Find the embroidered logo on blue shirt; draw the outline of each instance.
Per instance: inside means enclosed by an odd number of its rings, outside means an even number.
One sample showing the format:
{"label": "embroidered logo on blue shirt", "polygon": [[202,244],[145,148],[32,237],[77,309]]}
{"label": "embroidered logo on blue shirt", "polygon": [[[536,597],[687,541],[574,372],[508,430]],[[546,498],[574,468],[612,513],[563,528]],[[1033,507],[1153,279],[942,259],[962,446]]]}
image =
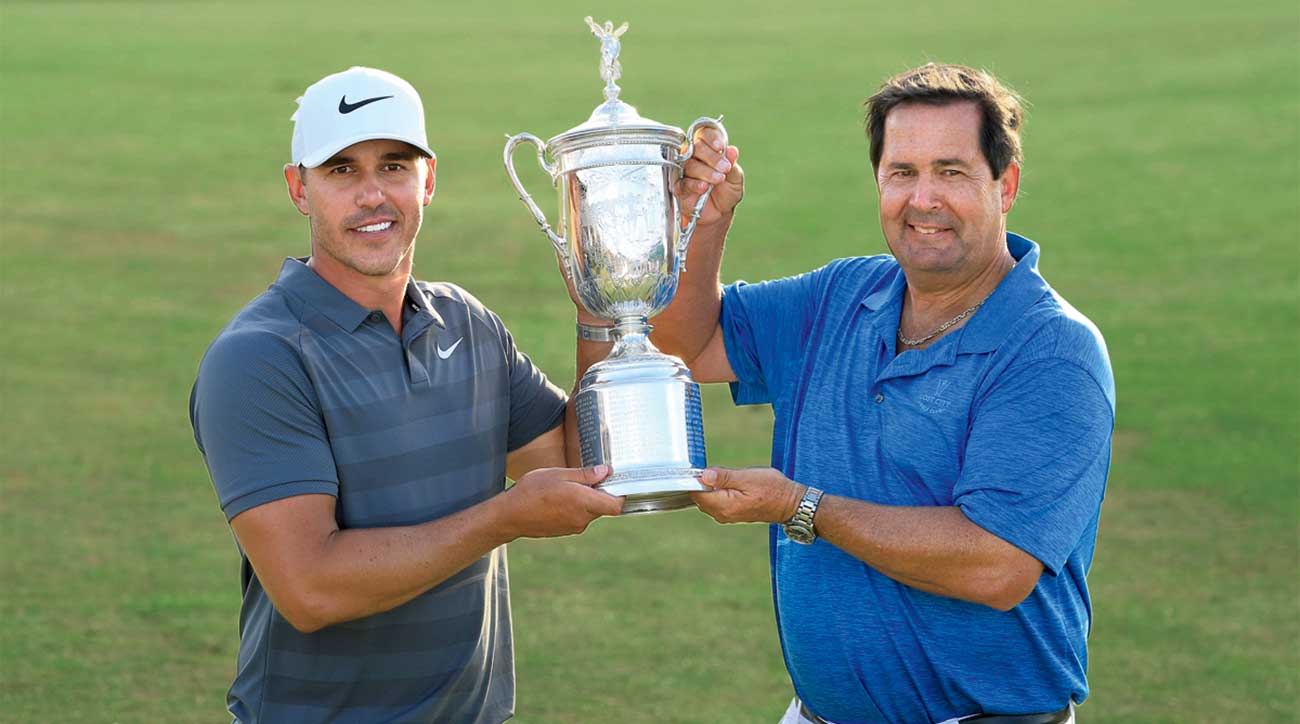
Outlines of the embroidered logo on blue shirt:
{"label": "embroidered logo on blue shirt", "polygon": [[927,394],[921,395],[918,399],[919,405],[923,411],[932,414],[942,412],[950,406],[951,402],[949,398],[944,396],[944,393],[951,384],[949,380],[941,380],[937,384],[933,391]]}

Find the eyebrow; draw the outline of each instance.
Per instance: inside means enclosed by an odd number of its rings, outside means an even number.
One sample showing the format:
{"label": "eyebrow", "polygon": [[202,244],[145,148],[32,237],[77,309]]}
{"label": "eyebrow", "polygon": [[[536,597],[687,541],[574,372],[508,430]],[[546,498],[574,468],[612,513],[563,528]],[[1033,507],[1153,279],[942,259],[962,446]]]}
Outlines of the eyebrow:
{"label": "eyebrow", "polygon": [[320,164],[319,167],[332,167],[352,164],[356,162],[353,158],[341,155],[335,155]]}
{"label": "eyebrow", "polygon": [[[969,168],[972,164],[965,160],[958,158],[941,158],[933,161],[928,164],[931,167],[938,168],[954,166],[965,168]],[[910,162],[905,162],[897,161],[886,164],[885,168],[903,170],[915,169],[916,165]]]}
{"label": "eyebrow", "polygon": [[[398,160],[403,161],[411,161],[422,155],[412,149],[411,151],[395,151],[386,153],[381,156],[381,160],[386,161]],[[355,158],[339,154],[331,157],[319,165],[322,167],[334,167],[346,165],[351,165],[357,163]]]}

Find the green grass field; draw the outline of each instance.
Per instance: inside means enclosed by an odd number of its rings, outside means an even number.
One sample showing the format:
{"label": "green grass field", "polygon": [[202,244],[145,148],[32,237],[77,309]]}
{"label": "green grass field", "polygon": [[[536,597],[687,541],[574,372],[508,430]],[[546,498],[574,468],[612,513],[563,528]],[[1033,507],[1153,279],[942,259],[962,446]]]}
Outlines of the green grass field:
{"label": "green grass field", "polygon": [[[1032,101],[1025,139],[1027,162],[1011,228],[1043,244],[1043,274],[1106,334],[1120,399],[1114,459],[1092,578],[1091,696],[1079,713],[1081,722],[1293,722],[1300,697],[1300,549],[1297,534],[1300,509],[1300,14],[1292,3],[1267,1],[1237,11],[1202,3],[789,3],[436,3],[359,4],[30,2],[0,4],[0,660],[0,722],[221,722],[237,645],[238,557],[188,426],[186,400],[200,354],[228,317],[272,281],[283,256],[307,253],[307,227],[285,198],[279,167],[288,159],[293,99],[313,79],[358,63],[406,76],[423,93],[441,177],[418,247],[417,275],[460,282],[502,315],[520,343],[562,386],[572,383],[572,312],[546,242],[512,192],[500,163],[504,134],[527,130],[545,138],[579,124],[600,100],[596,43],[580,20],[587,14],[632,22],[623,40],[623,97],[651,118],[683,127],[699,115],[723,113],[748,175],[748,192],[729,241],[724,277],[756,280],[808,270],[834,257],[883,252],[859,107],[884,76],[931,59],[987,66]],[[791,695],[773,630],[763,527],[720,527],[696,512],[600,522],[579,539],[511,544],[521,722],[774,722]],[[711,463],[744,466],[768,461],[769,410],[732,408],[724,389],[708,389],[704,403]],[[520,154],[524,178],[552,212],[541,174]]]}

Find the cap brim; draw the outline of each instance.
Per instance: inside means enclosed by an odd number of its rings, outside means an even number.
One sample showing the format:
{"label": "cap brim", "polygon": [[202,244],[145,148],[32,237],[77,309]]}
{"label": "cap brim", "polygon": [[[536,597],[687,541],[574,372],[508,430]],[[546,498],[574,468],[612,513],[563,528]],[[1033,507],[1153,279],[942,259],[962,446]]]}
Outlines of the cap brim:
{"label": "cap brim", "polygon": [[358,135],[321,148],[299,160],[299,164],[307,168],[314,168],[320,165],[339,152],[348,147],[357,143],[370,140],[393,140],[407,143],[431,158],[437,156],[430,148],[416,140],[398,135],[392,134],[381,134],[375,133]]}

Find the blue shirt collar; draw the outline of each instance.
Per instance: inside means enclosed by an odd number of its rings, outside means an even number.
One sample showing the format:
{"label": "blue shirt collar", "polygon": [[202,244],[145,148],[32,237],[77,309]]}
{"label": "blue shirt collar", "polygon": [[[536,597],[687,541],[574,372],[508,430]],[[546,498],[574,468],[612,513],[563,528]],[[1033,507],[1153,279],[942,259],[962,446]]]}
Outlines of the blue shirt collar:
{"label": "blue shirt collar", "polygon": [[958,352],[973,353],[992,352],[1003,342],[1011,328],[1038,299],[1051,289],[1039,273],[1037,266],[1040,253],[1039,246],[1027,238],[1008,232],[1007,237],[1008,251],[1018,263],[1000,283],[981,308],[959,331]]}
{"label": "blue shirt collar", "polygon": [[[308,257],[300,258],[288,257],[283,263],[279,276],[274,285],[294,295],[348,332],[353,332],[364,322],[371,311],[360,305],[321,277],[307,265]],[[439,327],[445,327],[445,322],[432,306],[413,278],[408,277],[405,304],[410,306],[414,312],[426,312]]]}
{"label": "blue shirt collar", "polygon": [[[1006,238],[1008,250],[1018,263],[1001,282],[977,313],[958,331],[955,352],[968,353],[991,352],[1001,344],[1012,324],[1050,288],[1037,270],[1040,248],[1034,241],[1008,231]],[[862,305],[875,313],[889,308],[892,313],[876,314],[876,325],[884,338],[891,339],[896,335],[903,294],[906,288],[906,279],[900,268],[862,299]]]}

